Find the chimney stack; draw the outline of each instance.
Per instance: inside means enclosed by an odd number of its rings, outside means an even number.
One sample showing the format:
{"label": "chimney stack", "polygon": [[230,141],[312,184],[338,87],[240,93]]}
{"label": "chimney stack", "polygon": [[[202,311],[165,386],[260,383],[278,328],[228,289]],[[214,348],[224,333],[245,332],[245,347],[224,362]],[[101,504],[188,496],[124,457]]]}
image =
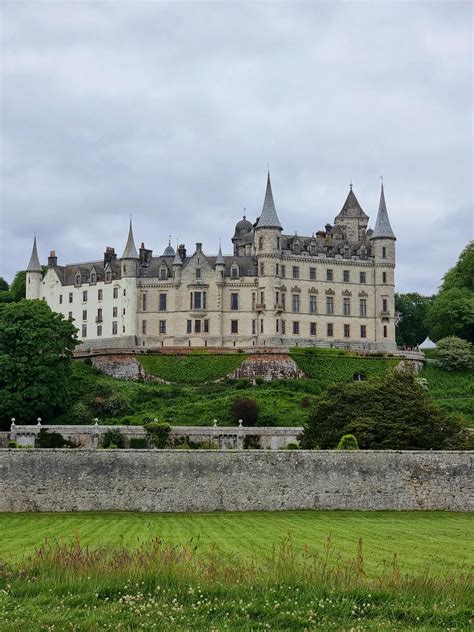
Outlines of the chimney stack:
{"label": "chimney stack", "polygon": [[53,250],[51,250],[48,259],[48,268],[53,268],[53,269],[57,267],[57,259],[56,252]]}

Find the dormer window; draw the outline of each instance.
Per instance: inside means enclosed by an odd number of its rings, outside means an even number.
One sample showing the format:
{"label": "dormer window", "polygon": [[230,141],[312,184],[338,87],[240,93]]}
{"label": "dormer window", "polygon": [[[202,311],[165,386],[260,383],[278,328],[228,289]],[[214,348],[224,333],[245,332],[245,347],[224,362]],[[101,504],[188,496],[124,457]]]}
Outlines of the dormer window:
{"label": "dormer window", "polygon": [[233,265],[231,269],[231,278],[233,278],[235,279],[239,277],[239,269],[237,265]]}
{"label": "dormer window", "polygon": [[168,277],[168,272],[166,267],[164,266],[163,265],[160,269],[160,279],[167,279]]}
{"label": "dormer window", "polygon": [[111,270],[107,270],[105,274],[105,281],[107,282],[111,282],[112,280],[112,274]]}
{"label": "dormer window", "polygon": [[315,244],[311,244],[310,247],[310,254],[312,255],[316,255],[317,253],[317,248]]}
{"label": "dormer window", "polygon": [[92,272],[90,276],[90,284],[96,284],[97,280],[97,276],[96,273]]}
{"label": "dormer window", "polygon": [[292,250],[293,254],[300,254],[300,245],[298,241],[294,242],[292,246]]}
{"label": "dormer window", "polygon": [[75,284],[76,286],[80,286],[81,284],[81,275],[80,273],[76,273],[75,278]]}

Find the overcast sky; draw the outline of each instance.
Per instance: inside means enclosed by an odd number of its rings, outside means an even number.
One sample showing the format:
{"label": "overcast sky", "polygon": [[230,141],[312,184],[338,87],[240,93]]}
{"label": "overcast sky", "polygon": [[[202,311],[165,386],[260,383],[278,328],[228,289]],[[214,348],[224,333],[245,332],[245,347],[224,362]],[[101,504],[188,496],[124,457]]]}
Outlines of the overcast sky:
{"label": "overcast sky", "polygon": [[252,221],[261,211],[269,162],[276,207],[285,232],[308,235],[333,221],[345,201],[351,177],[358,200],[374,222],[378,204],[380,179],[383,174],[389,215],[397,238],[397,291],[435,292],[445,271],[453,264],[473,233],[472,132],[472,4],[468,2],[226,2],[2,1],[1,71],[1,274],[9,280],[29,262],[33,235],[36,231],[41,262],[46,262],[49,249],[56,249],[60,264],[99,259],[108,244],[122,253],[132,212],[136,241],[161,254],[168,240],[184,242],[192,253],[196,241],[202,241],[205,254],[215,254],[221,237],[224,254],[232,253],[231,234],[244,209]]}

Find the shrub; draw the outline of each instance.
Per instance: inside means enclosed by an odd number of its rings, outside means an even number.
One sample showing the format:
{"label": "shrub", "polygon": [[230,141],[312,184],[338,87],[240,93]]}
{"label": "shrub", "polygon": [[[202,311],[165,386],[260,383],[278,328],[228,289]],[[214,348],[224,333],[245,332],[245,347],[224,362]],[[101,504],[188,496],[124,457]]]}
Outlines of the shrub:
{"label": "shrub", "polygon": [[74,421],[80,424],[90,424],[94,417],[94,413],[89,405],[82,401],[77,401],[72,408],[71,414],[73,421]]}
{"label": "shrub", "polygon": [[255,384],[258,385],[263,385],[265,381],[264,380],[262,377],[256,377],[255,380]]}
{"label": "shrub", "polygon": [[119,392],[113,392],[108,395],[96,395],[91,402],[93,409],[96,414],[102,414],[110,416],[119,416],[125,413],[130,407],[130,402],[127,396]]}
{"label": "shrub", "polygon": [[287,450],[299,450],[300,448],[300,446],[295,442],[289,442],[286,447]]}
{"label": "shrub", "polygon": [[139,437],[135,437],[130,439],[130,448],[133,449],[144,449],[147,447],[146,444],[146,439],[144,438]]}
{"label": "shrub", "polygon": [[238,423],[241,419],[245,426],[254,426],[257,424],[259,413],[259,409],[255,400],[251,399],[235,399],[230,408],[230,416],[233,421]]}
{"label": "shrub", "polygon": [[76,445],[74,443],[65,439],[60,433],[56,432],[51,432],[45,429],[41,429],[39,433],[37,434],[35,442],[35,447],[42,448],[54,448],[73,447]]}
{"label": "shrub", "polygon": [[101,447],[110,449],[117,448],[124,448],[125,444],[125,440],[123,434],[117,428],[112,428],[102,435],[101,440]]}
{"label": "shrub", "polygon": [[349,434],[342,436],[337,446],[337,450],[358,450],[359,448],[356,437],[352,434]]}
{"label": "shrub", "polygon": [[302,408],[308,408],[311,406],[312,400],[311,398],[306,396],[302,398],[301,403]]}
{"label": "shrub", "polygon": [[243,441],[243,448],[246,449],[261,449],[261,443],[260,436],[258,435],[252,435],[248,434],[250,435],[245,435]]}
{"label": "shrub", "polygon": [[474,367],[474,360],[473,345],[469,342],[461,338],[454,336],[449,336],[438,341],[437,346],[437,352],[436,357],[440,366],[448,371],[468,370]]}
{"label": "shrub", "polygon": [[147,434],[148,441],[151,446],[160,449],[165,448],[168,443],[171,427],[169,423],[163,422],[156,422],[155,421],[144,424],[144,428]]}
{"label": "shrub", "polygon": [[19,447],[16,441],[14,440],[9,440],[7,446],[9,448],[17,448]]}

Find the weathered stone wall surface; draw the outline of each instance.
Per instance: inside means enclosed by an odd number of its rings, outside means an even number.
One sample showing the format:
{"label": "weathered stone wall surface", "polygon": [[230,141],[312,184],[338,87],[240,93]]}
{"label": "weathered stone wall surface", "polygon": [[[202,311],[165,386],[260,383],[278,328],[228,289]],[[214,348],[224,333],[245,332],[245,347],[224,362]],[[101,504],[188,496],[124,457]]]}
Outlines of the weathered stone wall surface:
{"label": "weathered stone wall surface", "polygon": [[239,379],[240,378],[247,378],[254,382],[256,378],[261,378],[266,381],[271,381],[277,379],[298,379],[304,377],[304,373],[290,356],[285,354],[254,354],[245,359],[241,365],[232,373],[227,377]]}
{"label": "weathered stone wall surface", "polygon": [[102,451],[64,450],[0,450],[0,511],[78,511],[119,510],[178,512],[312,509],[399,510],[439,510],[474,511],[474,493],[472,475],[473,452],[307,451],[217,451],[124,450]]}

